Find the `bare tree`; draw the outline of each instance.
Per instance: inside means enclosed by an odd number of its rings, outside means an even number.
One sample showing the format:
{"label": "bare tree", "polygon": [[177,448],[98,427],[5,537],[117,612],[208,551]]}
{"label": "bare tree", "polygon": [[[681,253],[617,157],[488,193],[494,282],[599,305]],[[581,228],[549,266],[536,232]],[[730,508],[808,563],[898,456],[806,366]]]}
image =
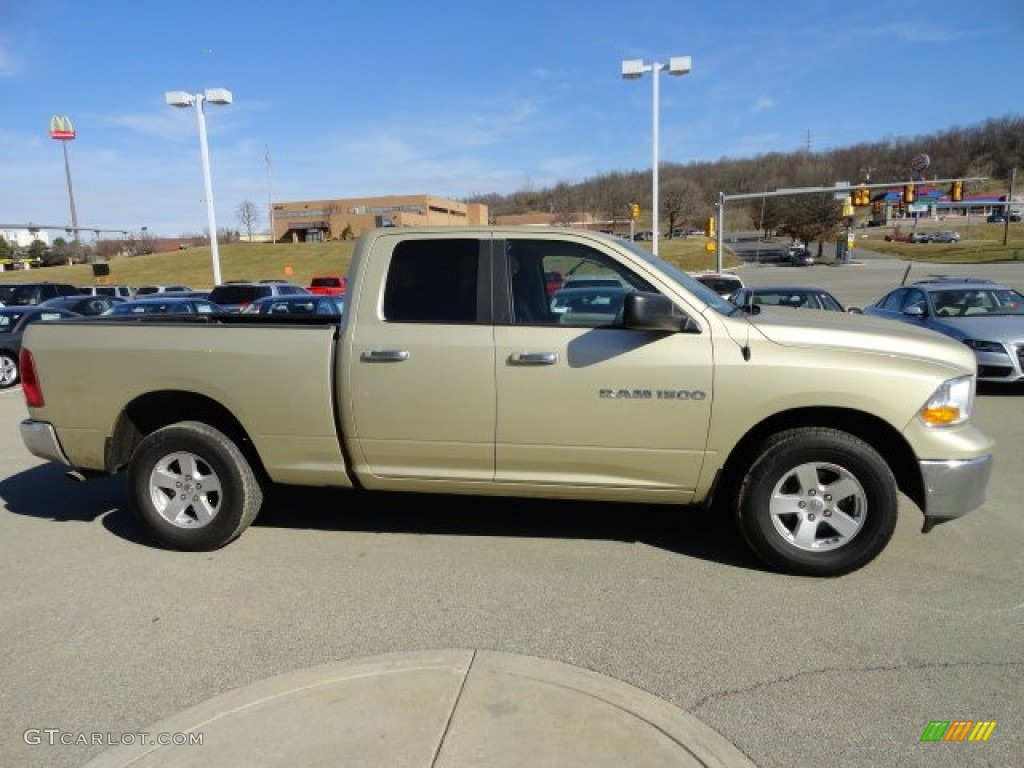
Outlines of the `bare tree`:
{"label": "bare tree", "polygon": [[704,200],[703,192],[699,185],[687,178],[680,176],[676,176],[664,182],[660,191],[661,201],[661,213],[668,222],[668,237],[685,222],[697,223],[708,207]]}
{"label": "bare tree", "polygon": [[259,208],[252,201],[246,200],[239,205],[237,212],[237,218],[240,224],[246,230],[248,242],[252,242],[252,232],[254,227],[258,224],[260,216]]}

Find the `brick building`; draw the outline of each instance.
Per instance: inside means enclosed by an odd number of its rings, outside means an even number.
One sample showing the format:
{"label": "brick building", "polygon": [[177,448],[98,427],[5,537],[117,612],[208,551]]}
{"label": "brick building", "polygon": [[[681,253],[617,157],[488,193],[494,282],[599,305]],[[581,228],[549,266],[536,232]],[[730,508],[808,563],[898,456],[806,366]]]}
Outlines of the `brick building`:
{"label": "brick building", "polygon": [[474,226],[488,224],[488,206],[480,204],[469,204],[429,195],[409,195],[367,198],[338,199],[272,203],[274,242],[312,242],[341,238],[345,233],[357,238],[364,230],[378,227],[432,225]]}

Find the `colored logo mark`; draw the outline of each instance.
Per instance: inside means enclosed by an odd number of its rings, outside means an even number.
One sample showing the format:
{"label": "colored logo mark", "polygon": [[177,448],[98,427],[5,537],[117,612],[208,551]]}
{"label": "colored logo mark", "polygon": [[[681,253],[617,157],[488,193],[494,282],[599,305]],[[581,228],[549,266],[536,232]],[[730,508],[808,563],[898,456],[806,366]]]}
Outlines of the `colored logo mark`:
{"label": "colored logo mark", "polygon": [[51,119],[50,124],[50,134],[52,139],[59,140],[71,140],[75,139],[76,134],[72,123],[69,117],[65,116],[54,115]]}
{"label": "colored logo mark", "polygon": [[940,741],[955,742],[961,742],[965,741],[980,742],[988,740],[997,724],[997,721],[931,721],[924,731],[920,739],[921,742],[936,742]]}

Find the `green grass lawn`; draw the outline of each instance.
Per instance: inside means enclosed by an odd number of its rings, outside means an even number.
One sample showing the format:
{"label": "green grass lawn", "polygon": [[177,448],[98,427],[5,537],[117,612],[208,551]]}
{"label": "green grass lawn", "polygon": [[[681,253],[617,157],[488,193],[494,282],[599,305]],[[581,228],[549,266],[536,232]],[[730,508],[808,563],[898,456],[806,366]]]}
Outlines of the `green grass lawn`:
{"label": "green grass lawn", "polygon": [[[347,273],[355,245],[354,241],[333,241],[322,243],[275,244],[267,243],[236,243],[219,246],[219,255],[222,280],[286,279],[305,286],[314,275],[343,275]],[[210,289],[214,283],[210,247],[195,247],[182,251],[133,257],[116,257],[109,262],[110,274],[103,282],[139,286],[149,284],[184,284],[198,290]],[[686,270],[712,269],[715,264],[715,255],[705,250],[706,237],[660,240],[659,251],[666,260]],[[99,279],[93,277],[91,264],[40,268],[30,271],[12,270],[0,273],[0,282],[45,281],[85,285],[100,283]],[[734,267],[741,262],[727,252],[724,265]]]}
{"label": "green grass lawn", "polygon": [[[1007,246],[1002,244],[1004,228],[1002,224],[972,223],[968,229],[964,224],[952,225],[947,223],[936,225],[930,222],[920,227],[924,231],[939,231],[955,229],[962,236],[959,243],[922,243],[888,242],[884,240],[885,234],[891,232],[891,228],[870,231],[857,230],[857,247],[888,254],[911,261],[942,263],[988,263],[1017,260],[1024,260],[1024,223],[1011,223],[1008,231]],[[914,230],[912,226],[903,225],[900,230],[905,234]]]}

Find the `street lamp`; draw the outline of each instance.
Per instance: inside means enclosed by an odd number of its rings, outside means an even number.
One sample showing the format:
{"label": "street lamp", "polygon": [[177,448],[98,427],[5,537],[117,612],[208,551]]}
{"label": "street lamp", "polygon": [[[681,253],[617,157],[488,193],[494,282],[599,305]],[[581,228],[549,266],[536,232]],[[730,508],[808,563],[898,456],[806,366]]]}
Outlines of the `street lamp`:
{"label": "street lamp", "polygon": [[659,83],[658,74],[666,69],[670,75],[683,75],[691,72],[691,56],[681,57],[670,57],[667,65],[656,62],[644,64],[643,60],[622,60],[622,78],[627,79],[640,79],[646,71],[652,73],[653,87],[652,171],[652,252],[658,255],[659,233],[658,215],[659,209]]}
{"label": "street lamp", "polygon": [[233,99],[232,94],[229,90],[221,88],[210,88],[201,93],[193,94],[182,91],[165,91],[165,100],[167,105],[178,107],[196,106],[198,123],[202,166],[204,179],[213,269],[214,285],[220,284],[221,277],[215,215],[203,102],[221,105],[231,104]]}

